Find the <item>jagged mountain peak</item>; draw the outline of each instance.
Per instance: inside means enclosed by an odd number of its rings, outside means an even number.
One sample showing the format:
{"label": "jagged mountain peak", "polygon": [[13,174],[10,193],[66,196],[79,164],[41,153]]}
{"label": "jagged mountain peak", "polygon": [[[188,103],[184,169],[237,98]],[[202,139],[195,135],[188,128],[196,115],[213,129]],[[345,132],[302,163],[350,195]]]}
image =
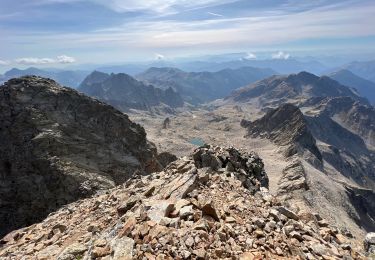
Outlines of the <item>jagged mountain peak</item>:
{"label": "jagged mountain peak", "polygon": [[291,79],[293,78],[297,78],[302,81],[307,82],[311,82],[315,81],[319,79],[319,77],[314,74],[311,73],[306,71],[302,71],[296,74],[291,74],[287,77]]}
{"label": "jagged mountain peak", "polygon": [[359,96],[349,88],[340,84],[336,81],[326,76],[319,77],[313,74],[306,72],[299,72],[301,73],[281,76],[274,76],[254,83],[246,87],[234,91],[231,95],[226,98],[227,102],[254,102],[262,106],[270,106],[274,107],[286,103],[300,104],[314,97],[338,97],[347,96],[367,104],[368,102],[366,99]]}

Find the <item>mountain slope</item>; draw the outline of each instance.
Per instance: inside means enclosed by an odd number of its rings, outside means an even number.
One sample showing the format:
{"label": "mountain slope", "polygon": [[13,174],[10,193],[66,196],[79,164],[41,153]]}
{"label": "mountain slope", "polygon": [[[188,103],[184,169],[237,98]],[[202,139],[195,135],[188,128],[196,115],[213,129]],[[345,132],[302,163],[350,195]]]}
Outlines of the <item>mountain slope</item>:
{"label": "mountain slope", "polygon": [[4,74],[4,81],[9,79],[14,78],[30,75],[34,75],[43,77],[50,78],[58,82],[59,84],[73,88],[76,88],[88,74],[90,72],[77,70],[73,71],[67,70],[43,70],[32,67],[23,70],[15,68],[8,71]]}
{"label": "mountain slope", "polygon": [[126,115],[116,110],[112,107],[87,97],[74,90],[62,87],[52,80],[33,76],[9,80],[0,89],[0,236],[14,228],[34,223],[62,205],[93,194],[97,191],[113,187],[124,182],[137,170],[141,173],[151,171],[159,167],[155,159],[156,149],[153,144],[147,141],[144,129],[140,126],[130,121]]}
{"label": "mountain slope", "polygon": [[361,137],[365,143],[369,146],[375,147],[375,107],[368,105],[362,103],[354,100],[348,97],[338,97],[334,98],[325,98],[317,99],[310,104],[312,111],[323,111],[329,115],[334,120],[344,127]]}
{"label": "mountain slope", "polygon": [[171,87],[164,90],[155,87],[151,85],[147,85],[137,80],[126,74],[121,73],[119,74],[107,74],[95,71],[94,71],[81,83],[78,89],[88,95],[99,99],[123,111],[126,111],[132,108],[136,109],[147,110],[151,109],[152,107],[166,105],[172,108],[180,107],[183,106],[183,101],[179,94],[175,92]]}
{"label": "mountain slope", "polygon": [[[308,113],[304,115],[298,107],[288,104],[284,104],[277,108],[272,109],[261,118],[252,122],[247,121],[241,124],[247,129],[248,136],[267,138],[279,145],[282,150],[286,151],[285,155],[292,163],[283,170],[284,174],[279,180],[279,193],[283,194],[288,199],[300,199],[311,205],[311,200],[319,200],[322,192],[327,200],[326,204],[331,214],[338,210],[344,210],[361,228],[371,231],[375,224],[375,208],[370,201],[359,197],[351,204],[346,204],[353,199],[353,193],[360,193],[361,187],[372,196],[375,196],[374,190],[375,186],[375,152],[368,149],[362,139],[337,123],[323,110],[318,113]],[[324,176],[335,176],[324,181]],[[296,190],[300,192],[295,195],[290,192]],[[368,207],[368,211],[361,210]],[[339,204],[346,201],[344,205]]]}
{"label": "mountain slope", "polygon": [[229,94],[232,90],[270,76],[276,74],[273,70],[267,69],[262,69],[250,67],[244,67],[236,69],[226,69],[216,72],[187,72],[174,68],[151,68],[136,77],[147,82],[148,82],[162,88],[171,87],[177,90],[183,97],[187,101],[193,103],[201,103],[224,97]]}
{"label": "mountain slope", "polygon": [[337,81],[341,84],[352,88],[355,88],[361,96],[366,97],[374,106],[375,102],[375,83],[371,81],[362,78],[352,73],[351,71],[343,69],[328,75],[331,78]]}
{"label": "mountain slope", "polygon": [[301,73],[284,76],[275,76],[262,80],[243,88],[234,91],[231,95],[226,98],[226,102],[237,102],[242,103],[251,102],[256,103],[260,106],[276,106],[285,103],[290,103],[299,104],[314,97],[336,97],[347,96],[365,103],[368,103],[365,99],[360,97],[350,89],[325,76],[321,77],[305,72],[299,72]]}

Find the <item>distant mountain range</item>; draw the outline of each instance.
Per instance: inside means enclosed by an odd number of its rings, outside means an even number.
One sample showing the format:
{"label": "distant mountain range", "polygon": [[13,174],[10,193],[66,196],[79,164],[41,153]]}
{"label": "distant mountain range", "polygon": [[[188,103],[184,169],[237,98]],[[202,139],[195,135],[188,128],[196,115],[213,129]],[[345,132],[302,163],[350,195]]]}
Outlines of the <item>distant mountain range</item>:
{"label": "distant mountain range", "polygon": [[361,97],[348,87],[342,85],[336,81],[326,76],[320,77],[307,72],[299,72],[301,73],[284,76],[273,76],[237,90],[232,93],[226,100],[238,102],[250,102],[258,104],[260,106],[276,106],[287,102],[296,104],[300,104],[309,99],[316,97],[335,97],[348,96],[355,100],[360,100],[361,102],[368,103],[366,99]]}
{"label": "distant mountain range", "polygon": [[117,108],[122,111],[127,111],[132,108],[134,109],[149,110],[153,107],[166,105],[170,108],[175,108],[183,106],[184,103],[180,95],[171,88],[162,89],[143,83],[124,73],[114,74],[108,74],[101,72],[95,71],[86,77],[79,87],[78,90],[88,95],[99,99]]}
{"label": "distant mountain range", "polygon": [[50,78],[58,82],[59,84],[73,88],[76,88],[89,73],[88,71],[76,70],[58,70],[54,69],[48,70],[44,70],[33,67],[31,67],[23,70],[14,68],[6,72],[2,77],[0,75],[0,81],[5,81],[14,78],[30,75],[40,76],[43,77]]}
{"label": "distant mountain range", "polygon": [[233,60],[231,61],[219,62],[201,61],[185,63],[177,66],[187,71],[208,71],[213,72],[218,71],[229,68],[232,69],[237,69],[243,67],[247,67],[264,68],[271,69],[281,74],[297,73],[301,71],[309,71],[313,73],[319,74],[327,70],[327,67],[323,64],[317,61],[301,61],[294,59],[272,59],[268,60],[246,59],[242,58],[242,59]]}
{"label": "distant mountain range", "polygon": [[375,83],[369,80],[367,80],[363,78],[356,75],[350,71],[345,69],[343,69],[336,72],[329,74],[328,76],[333,79],[346,86],[348,86],[357,90],[360,95],[365,97],[373,104],[375,104]]}
{"label": "distant mountain range", "polygon": [[365,79],[375,82],[375,60],[371,60],[373,61],[357,62],[353,62],[343,66],[340,68],[349,70],[355,74]]}
{"label": "distant mountain range", "polygon": [[223,98],[235,89],[276,74],[276,72],[270,69],[266,69],[249,67],[244,67],[236,69],[226,69],[215,72],[187,72],[174,68],[151,68],[136,77],[139,79],[148,82],[156,86],[164,89],[170,87],[176,89],[186,101],[195,104],[214,100],[219,98]]}

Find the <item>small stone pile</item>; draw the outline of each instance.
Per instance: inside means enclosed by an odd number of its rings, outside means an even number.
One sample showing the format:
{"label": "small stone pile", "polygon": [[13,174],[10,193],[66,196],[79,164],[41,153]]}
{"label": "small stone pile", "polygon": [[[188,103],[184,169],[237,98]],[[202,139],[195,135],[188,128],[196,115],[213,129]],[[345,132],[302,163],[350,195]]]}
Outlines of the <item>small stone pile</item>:
{"label": "small stone pile", "polygon": [[163,171],[146,176],[137,175],[121,186],[91,198],[72,203],[51,214],[42,222],[10,233],[1,240],[0,259],[56,259],[60,260],[81,259],[142,259],[146,260],[163,259],[327,259],[361,259],[361,255],[353,248],[348,237],[332,227],[317,214],[306,212],[295,212],[281,205],[276,198],[270,195],[267,188],[268,181],[261,159],[253,153],[242,153],[234,148],[224,148],[208,146],[198,148],[191,156],[181,158],[169,164]]}

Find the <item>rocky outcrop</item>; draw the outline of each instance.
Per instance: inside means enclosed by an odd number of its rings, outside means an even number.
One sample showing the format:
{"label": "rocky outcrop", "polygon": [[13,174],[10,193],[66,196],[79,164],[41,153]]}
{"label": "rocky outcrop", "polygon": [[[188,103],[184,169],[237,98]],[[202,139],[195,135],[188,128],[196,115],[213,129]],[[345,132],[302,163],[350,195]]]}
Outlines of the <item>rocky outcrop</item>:
{"label": "rocky outcrop", "polygon": [[275,76],[259,81],[248,86],[234,91],[231,95],[226,98],[226,102],[244,103],[249,102],[260,105],[258,107],[265,107],[267,106],[276,107],[286,103],[300,104],[311,98],[318,97],[350,97],[355,100],[365,103],[369,103],[366,99],[361,97],[351,89],[338,83],[337,81],[325,76],[321,77],[305,72],[299,72],[301,73],[284,76]]}
{"label": "rocky outcrop", "polygon": [[242,121],[242,126],[246,128],[248,136],[267,138],[279,145],[285,147],[285,155],[289,157],[295,154],[303,154],[306,150],[313,154],[319,161],[323,160],[321,154],[316,145],[316,142],[309,129],[304,116],[297,106],[290,104],[284,104],[278,108],[272,109],[263,117],[253,122]]}
{"label": "rocky outcrop", "polygon": [[114,74],[109,74],[95,71],[87,77],[81,84],[78,89],[89,96],[97,98],[117,108],[122,111],[127,111],[130,109],[150,110],[154,107],[167,106],[171,108],[175,108],[183,106],[184,103],[180,95],[171,88],[168,88],[164,90],[157,88],[151,85],[147,85],[139,81],[124,73]]}
{"label": "rocky outcrop", "polygon": [[50,212],[65,204],[93,194],[97,191],[110,188],[122,183],[131,177],[135,171],[143,173],[159,169],[159,165],[155,159],[156,149],[153,144],[147,141],[144,129],[140,126],[130,121],[128,116],[116,110],[110,106],[85,96],[74,90],[62,87],[52,80],[36,77],[25,77],[10,80],[0,87],[0,236],[12,229],[38,222]]}
{"label": "rocky outcrop", "polygon": [[170,163],[178,159],[175,155],[168,152],[162,152],[158,154],[157,157],[158,162],[162,165],[163,168],[167,166]]}
{"label": "rocky outcrop", "polygon": [[[350,239],[331,226],[317,215],[298,212],[284,206],[262,186],[262,179],[266,178],[261,161],[252,155],[242,153],[233,148],[225,149],[207,146],[198,148],[191,156],[181,158],[167,166],[163,171],[146,176],[136,176],[127,182],[124,186],[115,188],[108,193],[70,204],[51,215],[41,223],[10,233],[2,241],[3,245],[0,250],[0,257],[6,258],[33,257],[40,259],[229,259],[316,259],[357,258],[361,256]],[[255,182],[255,196],[249,188],[244,178]],[[259,179],[258,171],[263,177]]]}
{"label": "rocky outcrop", "polygon": [[292,192],[301,190],[304,191],[309,189],[306,178],[306,175],[305,170],[302,164],[299,160],[296,160],[285,168],[283,169],[282,174],[278,182],[278,187],[277,194],[281,195],[286,194],[292,195],[291,194]]}
{"label": "rocky outcrop", "polygon": [[373,232],[366,234],[366,236],[364,242],[364,247],[367,252],[373,256],[375,255],[375,233]]}

